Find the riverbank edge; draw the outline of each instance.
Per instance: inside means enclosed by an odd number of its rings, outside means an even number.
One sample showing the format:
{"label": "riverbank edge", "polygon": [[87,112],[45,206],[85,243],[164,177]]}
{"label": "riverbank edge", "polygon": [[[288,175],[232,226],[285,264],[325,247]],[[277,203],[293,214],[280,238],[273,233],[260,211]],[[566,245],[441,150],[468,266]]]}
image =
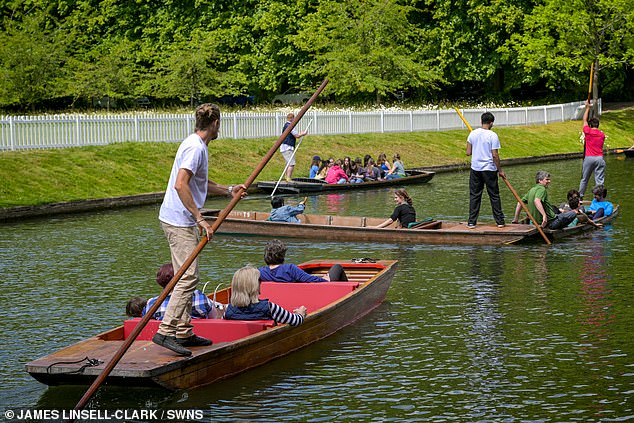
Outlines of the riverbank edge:
{"label": "riverbank edge", "polygon": [[[62,214],[71,214],[110,209],[114,209],[162,203],[164,192],[153,192],[140,194],[107,198],[80,200],[32,206],[22,206],[6,208],[0,208],[0,223],[6,223],[23,219],[45,217]],[[580,158],[584,157],[582,153],[572,153],[555,154],[543,156],[532,156],[520,158],[505,159],[501,161],[503,166]],[[453,164],[415,168],[421,170],[433,171],[439,173],[465,170],[469,168],[469,163]],[[256,193],[258,189],[253,186],[249,188],[249,193]],[[611,150],[608,154],[616,152]]]}

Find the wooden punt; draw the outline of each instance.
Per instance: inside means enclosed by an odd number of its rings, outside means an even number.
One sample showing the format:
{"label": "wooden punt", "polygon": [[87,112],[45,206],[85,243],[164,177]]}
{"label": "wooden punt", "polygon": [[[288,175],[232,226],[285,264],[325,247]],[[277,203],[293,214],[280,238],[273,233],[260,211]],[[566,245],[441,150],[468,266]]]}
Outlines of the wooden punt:
{"label": "wooden punt", "polygon": [[[171,389],[182,389],[205,385],[238,374],[304,347],[328,336],[362,318],[383,302],[395,272],[397,261],[390,260],[371,262],[361,262],[337,260],[312,260],[299,266],[311,274],[324,275],[335,262],[342,264],[348,276],[349,282],[299,283],[262,282],[260,298],[267,298],[290,310],[305,304],[309,313],[302,326],[275,325],[273,321],[230,321],[219,319],[193,319],[194,331],[199,335],[211,338],[214,342],[212,346],[191,348],[192,357],[181,357],[152,343],[151,339],[160,322],[151,320],[105,381],[111,385],[136,386],[159,386]],[[26,364],[26,369],[36,380],[49,385],[71,384],[88,385],[94,380],[119,348],[140,319],[129,319],[121,326],[67,347]],[[230,287],[217,293],[216,300],[227,303],[230,293]],[[85,358],[100,364],[88,367]]]}
{"label": "wooden punt", "polygon": [[[491,245],[514,243],[540,235],[534,225],[508,225],[502,229],[493,224],[478,224],[475,229],[468,229],[465,222],[438,220],[423,223],[413,229],[398,229],[396,223],[388,227],[379,229],[373,227],[383,222],[386,218],[306,214],[298,215],[301,224],[268,221],[269,213],[256,211],[232,211],[217,230],[218,234],[235,234],[259,236],[272,236],[283,238],[331,239],[379,243],[446,244]],[[218,210],[204,210],[203,215],[210,220],[214,220]]]}
{"label": "wooden punt", "polygon": [[634,158],[634,149],[625,149],[623,152],[627,158]]}
{"label": "wooden punt", "polygon": [[[396,222],[387,228],[374,228],[386,219],[369,217],[299,214],[300,224],[267,221],[270,213],[255,211],[231,211],[218,230],[218,234],[236,234],[258,236],[272,236],[282,238],[331,239],[379,243],[394,242],[403,243],[426,244],[498,245],[503,244],[513,244],[525,241],[544,241],[533,224],[510,224],[500,228],[493,224],[479,224],[473,229],[467,228],[466,222],[435,220],[424,222],[411,229],[398,229]],[[593,225],[587,223],[559,230],[545,230],[550,239],[557,239],[596,229]],[[219,210],[203,210],[203,215],[209,220],[214,220]],[[611,216],[601,219],[598,223],[610,223],[618,214],[618,205]]]}
{"label": "wooden punt", "polygon": [[[294,178],[290,181],[280,181],[275,193],[284,193],[288,194],[297,193],[314,193],[371,188],[375,188],[387,186],[397,186],[409,184],[424,183],[429,182],[434,176],[436,172],[409,169],[405,171],[407,176],[395,179],[375,181],[359,183],[333,184],[329,184],[322,180],[307,178]],[[276,181],[261,181],[257,183],[257,189],[269,193],[273,192],[277,183]]]}
{"label": "wooden punt", "polygon": [[[595,226],[589,223],[579,224],[575,226],[570,226],[559,230],[555,230],[545,229],[544,232],[552,239],[558,239],[565,238],[570,236],[579,235],[579,234],[597,229]],[[611,224],[615,218],[619,216],[620,209],[620,205],[614,205],[613,213],[609,216],[605,216],[595,221],[595,223],[605,225]]]}

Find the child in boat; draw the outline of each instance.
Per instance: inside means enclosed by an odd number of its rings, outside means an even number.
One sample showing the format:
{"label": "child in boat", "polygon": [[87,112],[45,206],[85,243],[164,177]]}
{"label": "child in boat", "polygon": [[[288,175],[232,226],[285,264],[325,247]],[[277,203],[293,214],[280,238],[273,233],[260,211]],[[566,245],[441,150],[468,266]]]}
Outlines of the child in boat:
{"label": "child in boat", "polygon": [[350,183],[360,183],[364,182],[364,174],[365,170],[361,165],[361,158],[356,158],[352,164],[351,169]]}
{"label": "child in boat", "polygon": [[265,245],[264,259],[266,266],[258,268],[262,281],[285,282],[316,282],[339,281],[348,281],[347,276],[343,268],[340,264],[336,264],[329,269],[328,275],[324,278],[309,274],[294,264],[284,263],[287,250],[287,246],[280,240],[272,240]]}
{"label": "child in boat", "polygon": [[[213,318],[215,313],[223,308],[223,304],[215,303],[199,290],[195,290],[192,294],[192,303],[191,318],[202,319]],[[171,280],[174,276],[174,269],[172,263],[166,263],[161,266],[158,271],[156,277],[157,284],[163,289]],[[166,297],[162,304],[151,317],[157,320],[162,320],[165,314],[171,295]],[[158,296],[149,299],[142,311],[141,316],[144,316],[154,304],[158,298]]]}
{"label": "child in boat", "polygon": [[335,159],[331,158],[330,159],[323,161],[321,166],[315,178],[315,179],[324,180],[326,178],[328,171],[333,164],[334,166],[334,160]]}
{"label": "child in boat", "polygon": [[228,306],[224,318],[230,320],[273,320],[279,323],[286,323],[292,326],[298,326],[302,324],[307,314],[306,308],[301,306],[293,311],[292,313],[267,299],[260,300],[260,272],[255,268],[251,266],[247,266],[236,271],[232,279],[230,304]]}
{"label": "child in boat", "polygon": [[271,199],[272,210],[268,220],[276,222],[301,223],[297,215],[302,214],[304,211],[307,199],[306,197],[295,206],[285,206],[283,197],[276,196]]}
{"label": "child in boat", "polygon": [[143,310],[147,303],[147,299],[142,298],[137,296],[129,300],[126,306],[126,315],[129,317],[142,317],[143,313],[142,314]]}
{"label": "child in boat", "polygon": [[587,207],[586,212],[588,215],[592,217],[592,220],[596,220],[605,216],[610,216],[613,212],[613,204],[605,199],[608,192],[604,185],[597,185],[592,190],[594,198],[589,207]]}
{"label": "child in boat", "polygon": [[586,215],[580,203],[580,200],[578,196],[572,196],[568,202],[569,210],[576,212],[576,218],[567,226],[571,227],[575,226],[580,223],[580,224],[584,224],[588,223],[595,227],[599,228],[603,226],[602,224],[598,224],[593,221],[588,215]]}
{"label": "child in boat", "polygon": [[408,228],[410,223],[416,222],[416,212],[413,206],[413,201],[405,190],[400,189],[395,191],[394,200],[397,205],[389,219],[376,226],[376,228],[383,228],[388,226],[397,221],[399,228]]}

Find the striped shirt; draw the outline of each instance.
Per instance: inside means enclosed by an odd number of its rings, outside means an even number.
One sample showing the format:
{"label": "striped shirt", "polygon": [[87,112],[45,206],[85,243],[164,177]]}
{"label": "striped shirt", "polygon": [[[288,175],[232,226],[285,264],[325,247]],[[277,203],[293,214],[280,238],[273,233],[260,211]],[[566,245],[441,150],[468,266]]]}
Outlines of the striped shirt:
{"label": "striped shirt", "polygon": [[269,308],[271,315],[272,319],[279,323],[286,323],[292,326],[298,326],[302,324],[305,318],[300,314],[296,313],[292,313],[278,305],[269,301]]}

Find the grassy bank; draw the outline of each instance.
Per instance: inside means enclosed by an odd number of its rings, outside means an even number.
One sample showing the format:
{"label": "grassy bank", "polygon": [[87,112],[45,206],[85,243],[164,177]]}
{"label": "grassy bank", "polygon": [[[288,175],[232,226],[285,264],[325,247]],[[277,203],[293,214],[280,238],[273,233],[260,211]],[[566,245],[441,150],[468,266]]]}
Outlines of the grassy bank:
{"label": "grassy bank", "polygon": [[[27,206],[75,200],[103,198],[160,191],[164,190],[175,153],[178,147],[178,143],[124,143],[105,146],[0,153],[0,207]],[[325,136],[306,136],[298,152],[295,176],[306,176],[312,155],[318,154],[323,158],[362,157],[368,153],[375,157],[383,151],[390,157],[398,151],[407,167],[419,167],[466,163],[465,148],[466,130],[455,131]],[[503,159],[581,151],[580,137],[581,121],[573,121],[526,127],[493,127],[501,138],[502,148],[500,154]],[[256,139],[252,140],[215,140],[209,146],[210,178],[220,183],[239,183],[245,180],[272,145],[275,139]],[[601,128],[608,135],[607,148],[630,147],[634,142],[634,108],[604,113],[601,120]],[[280,154],[276,154],[257,179],[277,180],[285,165]]]}

